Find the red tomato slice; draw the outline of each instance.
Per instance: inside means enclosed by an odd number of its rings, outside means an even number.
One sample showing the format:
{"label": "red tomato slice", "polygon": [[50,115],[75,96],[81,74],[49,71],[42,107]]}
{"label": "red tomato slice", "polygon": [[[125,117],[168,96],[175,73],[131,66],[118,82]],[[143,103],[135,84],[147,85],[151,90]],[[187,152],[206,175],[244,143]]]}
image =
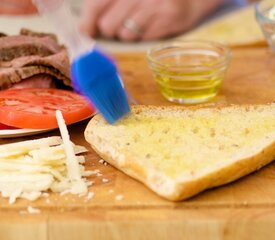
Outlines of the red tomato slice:
{"label": "red tomato slice", "polygon": [[6,130],[13,129],[17,129],[14,127],[10,126],[0,123],[0,130]]}
{"label": "red tomato slice", "polygon": [[30,88],[28,89],[11,89],[0,91],[0,122],[7,125],[19,128],[42,129],[49,129],[58,127],[55,115],[55,110],[60,110],[62,113],[67,125],[79,121],[92,115],[96,111],[85,98],[73,92],[56,89],[46,89]]}

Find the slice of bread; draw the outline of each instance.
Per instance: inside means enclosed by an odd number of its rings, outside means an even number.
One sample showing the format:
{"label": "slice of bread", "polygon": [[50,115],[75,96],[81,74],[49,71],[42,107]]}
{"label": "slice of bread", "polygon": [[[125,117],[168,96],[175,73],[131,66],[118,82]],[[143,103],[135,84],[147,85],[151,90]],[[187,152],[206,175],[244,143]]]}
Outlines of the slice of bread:
{"label": "slice of bread", "polygon": [[261,44],[266,42],[262,33],[259,25],[256,20],[255,15],[255,5],[250,5],[248,6],[224,15],[220,17],[216,18],[185,34],[179,37],[181,39],[194,40],[205,40],[218,42],[232,46],[239,46],[246,45]]}
{"label": "slice of bread", "polygon": [[173,107],[133,106],[131,114],[114,125],[110,125],[99,115],[95,116],[89,123],[85,131],[85,137],[92,147],[103,159],[134,178],[142,182],[158,194],[170,200],[176,201],[188,198],[206,189],[231,182],[262,167],[275,159],[275,103],[267,105],[245,105],[222,107],[223,108],[213,107],[195,108]]}

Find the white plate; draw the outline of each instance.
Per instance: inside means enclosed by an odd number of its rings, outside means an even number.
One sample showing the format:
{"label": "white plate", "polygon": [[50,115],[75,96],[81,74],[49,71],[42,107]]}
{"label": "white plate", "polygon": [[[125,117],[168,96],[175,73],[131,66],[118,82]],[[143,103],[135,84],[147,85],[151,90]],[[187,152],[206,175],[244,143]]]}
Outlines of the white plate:
{"label": "white plate", "polygon": [[4,130],[0,130],[0,138],[8,138],[21,137],[26,136],[33,135],[49,131],[56,129],[56,128],[52,129],[14,129]]}

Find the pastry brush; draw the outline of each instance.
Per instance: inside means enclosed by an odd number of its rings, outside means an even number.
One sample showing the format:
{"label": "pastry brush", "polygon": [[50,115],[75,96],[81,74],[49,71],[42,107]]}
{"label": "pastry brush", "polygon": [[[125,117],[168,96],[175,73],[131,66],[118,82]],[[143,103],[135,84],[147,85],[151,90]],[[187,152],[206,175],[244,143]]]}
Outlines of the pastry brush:
{"label": "pastry brush", "polygon": [[114,62],[105,54],[100,50],[95,47],[95,41],[81,34],[77,29],[68,5],[65,0],[33,0],[40,14],[44,15],[56,28],[68,48],[71,62],[71,74],[73,85],[75,90],[86,96],[109,123],[113,123],[131,111],[130,110],[126,93]]}

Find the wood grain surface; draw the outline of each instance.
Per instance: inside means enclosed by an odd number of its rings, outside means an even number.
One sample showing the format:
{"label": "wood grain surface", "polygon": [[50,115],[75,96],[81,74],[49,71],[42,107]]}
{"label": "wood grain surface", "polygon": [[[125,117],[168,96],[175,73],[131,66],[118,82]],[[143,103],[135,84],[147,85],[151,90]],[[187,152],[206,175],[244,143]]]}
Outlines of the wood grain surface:
{"label": "wood grain surface", "polygon": [[[42,198],[34,202],[19,200],[14,205],[9,205],[7,199],[0,198],[0,240],[19,240],[23,239],[34,240],[68,240],[97,239],[101,240],[110,239],[114,240],[181,239],[233,240],[238,239],[256,240],[273,239],[275,232],[275,165],[271,164],[259,171],[235,182],[222,187],[206,191],[186,201],[175,203],[164,200],[136,181],[110,166],[99,163],[100,158],[89,148],[90,152],[86,156],[87,161],[86,168],[93,169],[99,169],[103,175],[90,177],[95,183],[90,187],[90,191],[95,193],[94,198],[88,201],[85,197],[66,195],[62,196],[51,193],[49,198]],[[275,100],[275,55],[272,55],[266,47],[234,48],[231,64],[219,95],[212,102],[219,104],[267,103]],[[148,68],[145,53],[123,53],[115,56],[127,89],[130,94],[139,104],[168,105],[172,104],[163,98],[159,92]],[[72,139],[75,143],[89,147],[84,138],[83,133],[88,121],[86,121],[69,126]],[[0,140],[0,144],[53,135],[59,135],[58,131],[51,132],[31,137]],[[41,210],[41,214],[28,214],[24,213],[29,205]],[[119,195],[123,195],[122,201],[115,198]],[[109,182],[103,183],[102,178],[107,178]]]}

